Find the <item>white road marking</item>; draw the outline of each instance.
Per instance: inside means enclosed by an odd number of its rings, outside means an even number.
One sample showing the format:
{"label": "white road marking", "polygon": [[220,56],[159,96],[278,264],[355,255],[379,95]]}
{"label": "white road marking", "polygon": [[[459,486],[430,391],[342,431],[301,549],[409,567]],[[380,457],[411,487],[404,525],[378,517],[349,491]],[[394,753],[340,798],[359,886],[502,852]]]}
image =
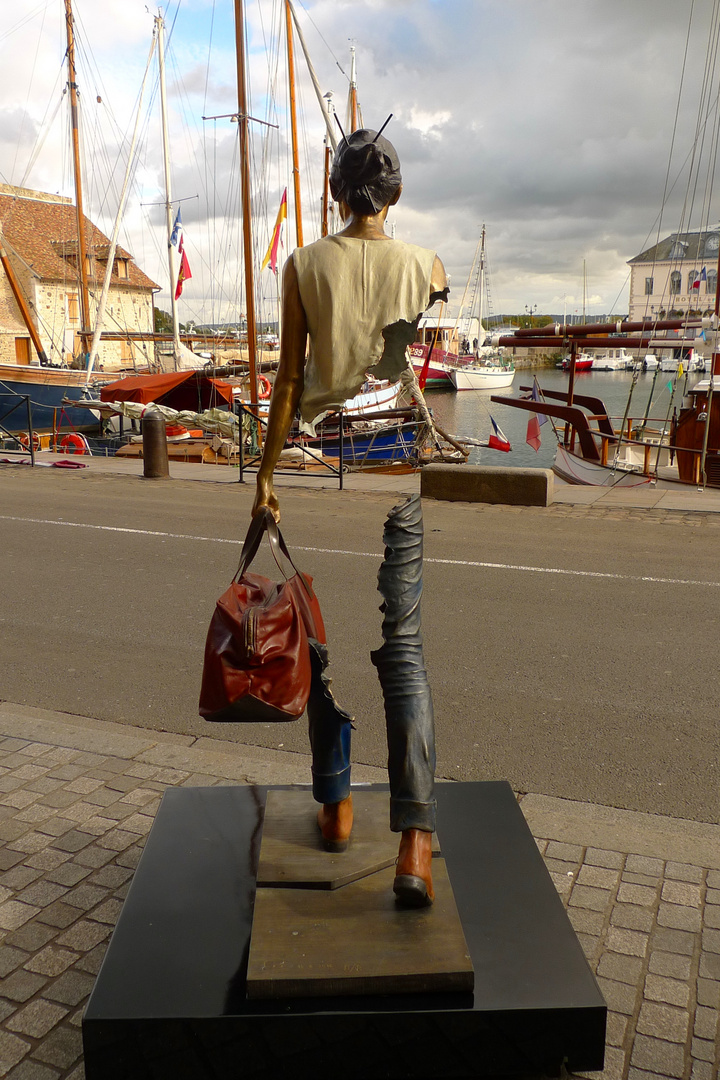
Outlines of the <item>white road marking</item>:
{"label": "white road marking", "polygon": [[[640,575],[626,575],[617,573],[481,561],[446,559],[426,557],[424,561],[431,564],[567,576],[687,586],[720,587],[720,582],[694,579],[681,579]],[[50,519],[38,519],[7,515],[0,515],[0,520],[34,524],[60,526],[143,536],[233,545],[240,549],[242,542],[235,539],[129,528]],[[293,550],[302,552],[381,559],[383,553],[293,545]]]}

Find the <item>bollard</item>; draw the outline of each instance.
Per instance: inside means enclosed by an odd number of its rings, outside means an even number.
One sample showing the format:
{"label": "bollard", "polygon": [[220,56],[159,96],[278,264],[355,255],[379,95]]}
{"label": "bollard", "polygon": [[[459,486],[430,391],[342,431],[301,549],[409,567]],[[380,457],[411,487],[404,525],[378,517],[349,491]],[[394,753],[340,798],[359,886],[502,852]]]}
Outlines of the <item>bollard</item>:
{"label": "bollard", "polygon": [[144,467],[143,474],[144,478],[158,479],[169,478],[169,468],[165,420],[161,413],[149,410],[142,418],[143,460]]}

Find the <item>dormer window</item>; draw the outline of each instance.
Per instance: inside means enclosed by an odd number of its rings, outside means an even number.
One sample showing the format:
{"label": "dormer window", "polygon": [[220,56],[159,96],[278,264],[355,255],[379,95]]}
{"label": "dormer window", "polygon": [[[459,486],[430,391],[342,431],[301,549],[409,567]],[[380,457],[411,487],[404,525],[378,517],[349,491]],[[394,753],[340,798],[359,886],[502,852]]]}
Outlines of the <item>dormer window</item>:
{"label": "dormer window", "polygon": [[687,245],[677,240],[673,244],[670,253],[670,259],[684,259],[687,247]]}
{"label": "dormer window", "polygon": [[129,275],[128,270],[128,260],[124,258],[116,258],[115,260],[113,269],[118,278],[123,279],[128,279]]}

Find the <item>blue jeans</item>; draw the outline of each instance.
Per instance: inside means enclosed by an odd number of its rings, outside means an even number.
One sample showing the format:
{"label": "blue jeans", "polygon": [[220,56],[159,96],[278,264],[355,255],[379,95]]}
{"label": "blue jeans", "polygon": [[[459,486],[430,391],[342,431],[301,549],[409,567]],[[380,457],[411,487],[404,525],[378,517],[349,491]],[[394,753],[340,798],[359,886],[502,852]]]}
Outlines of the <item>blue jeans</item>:
{"label": "blue jeans", "polygon": [[[390,829],[397,832],[412,828],[435,832],[436,803],[434,797],[435,748],[432,700],[423,659],[420,611],[422,588],[423,528],[420,496],[416,494],[390,512],[384,528],[385,557],[378,574],[378,587],[384,598],[382,632],[385,643],[370,655],[381,682],[385,706],[390,790]],[[334,701],[324,671],[328,653],[317,645],[313,651],[313,681],[308,710],[313,761],[313,795],[321,804],[338,802],[350,795],[350,745],[351,719]]]}

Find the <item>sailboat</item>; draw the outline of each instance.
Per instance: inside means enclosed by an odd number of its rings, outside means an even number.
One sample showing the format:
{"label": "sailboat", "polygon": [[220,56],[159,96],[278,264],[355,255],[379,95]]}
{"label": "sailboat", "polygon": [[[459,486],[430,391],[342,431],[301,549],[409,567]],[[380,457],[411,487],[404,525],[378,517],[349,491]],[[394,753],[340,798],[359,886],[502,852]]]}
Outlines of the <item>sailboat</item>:
{"label": "sailboat", "polygon": [[479,326],[478,345],[475,356],[467,359],[461,356],[448,359],[447,363],[451,370],[450,377],[456,390],[485,390],[503,388],[511,386],[515,375],[514,363],[501,356],[497,350],[482,344],[485,333],[483,325],[483,309],[486,287],[485,224],[482,228],[479,261],[479,301],[478,322]]}
{"label": "sailboat", "polygon": [[84,215],[80,163],[78,103],[72,0],[65,0],[69,99],[70,104],[75,204],[68,198],[7,186],[0,187],[0,220],[4,223],[0,240],[0,259],[15,305],[3,326],[15,332],[16,362],[0,361],[0,413],[11,416],[9,429],[22,430],[23,411],[15,408],[16,400],[29,399],[32,427],[56,430],[61,422],[87,431],[97,427],[99,416],[90,409],[64,404],[67,399],[93,398],[98,387],[118,376],[92,371],[87,364],[92,335],[90,285],[105,276],[108,288],[114,286],[114,301],[122,310],[126,294],[136,317],[137,333],[114,335],[124,342],[119,347],[121,364],[125,345],[133,372],[138,369],[135,360],[136,341],[153,337],[153,293],[158,287],[136,265],[129,253],[103,235]]}

